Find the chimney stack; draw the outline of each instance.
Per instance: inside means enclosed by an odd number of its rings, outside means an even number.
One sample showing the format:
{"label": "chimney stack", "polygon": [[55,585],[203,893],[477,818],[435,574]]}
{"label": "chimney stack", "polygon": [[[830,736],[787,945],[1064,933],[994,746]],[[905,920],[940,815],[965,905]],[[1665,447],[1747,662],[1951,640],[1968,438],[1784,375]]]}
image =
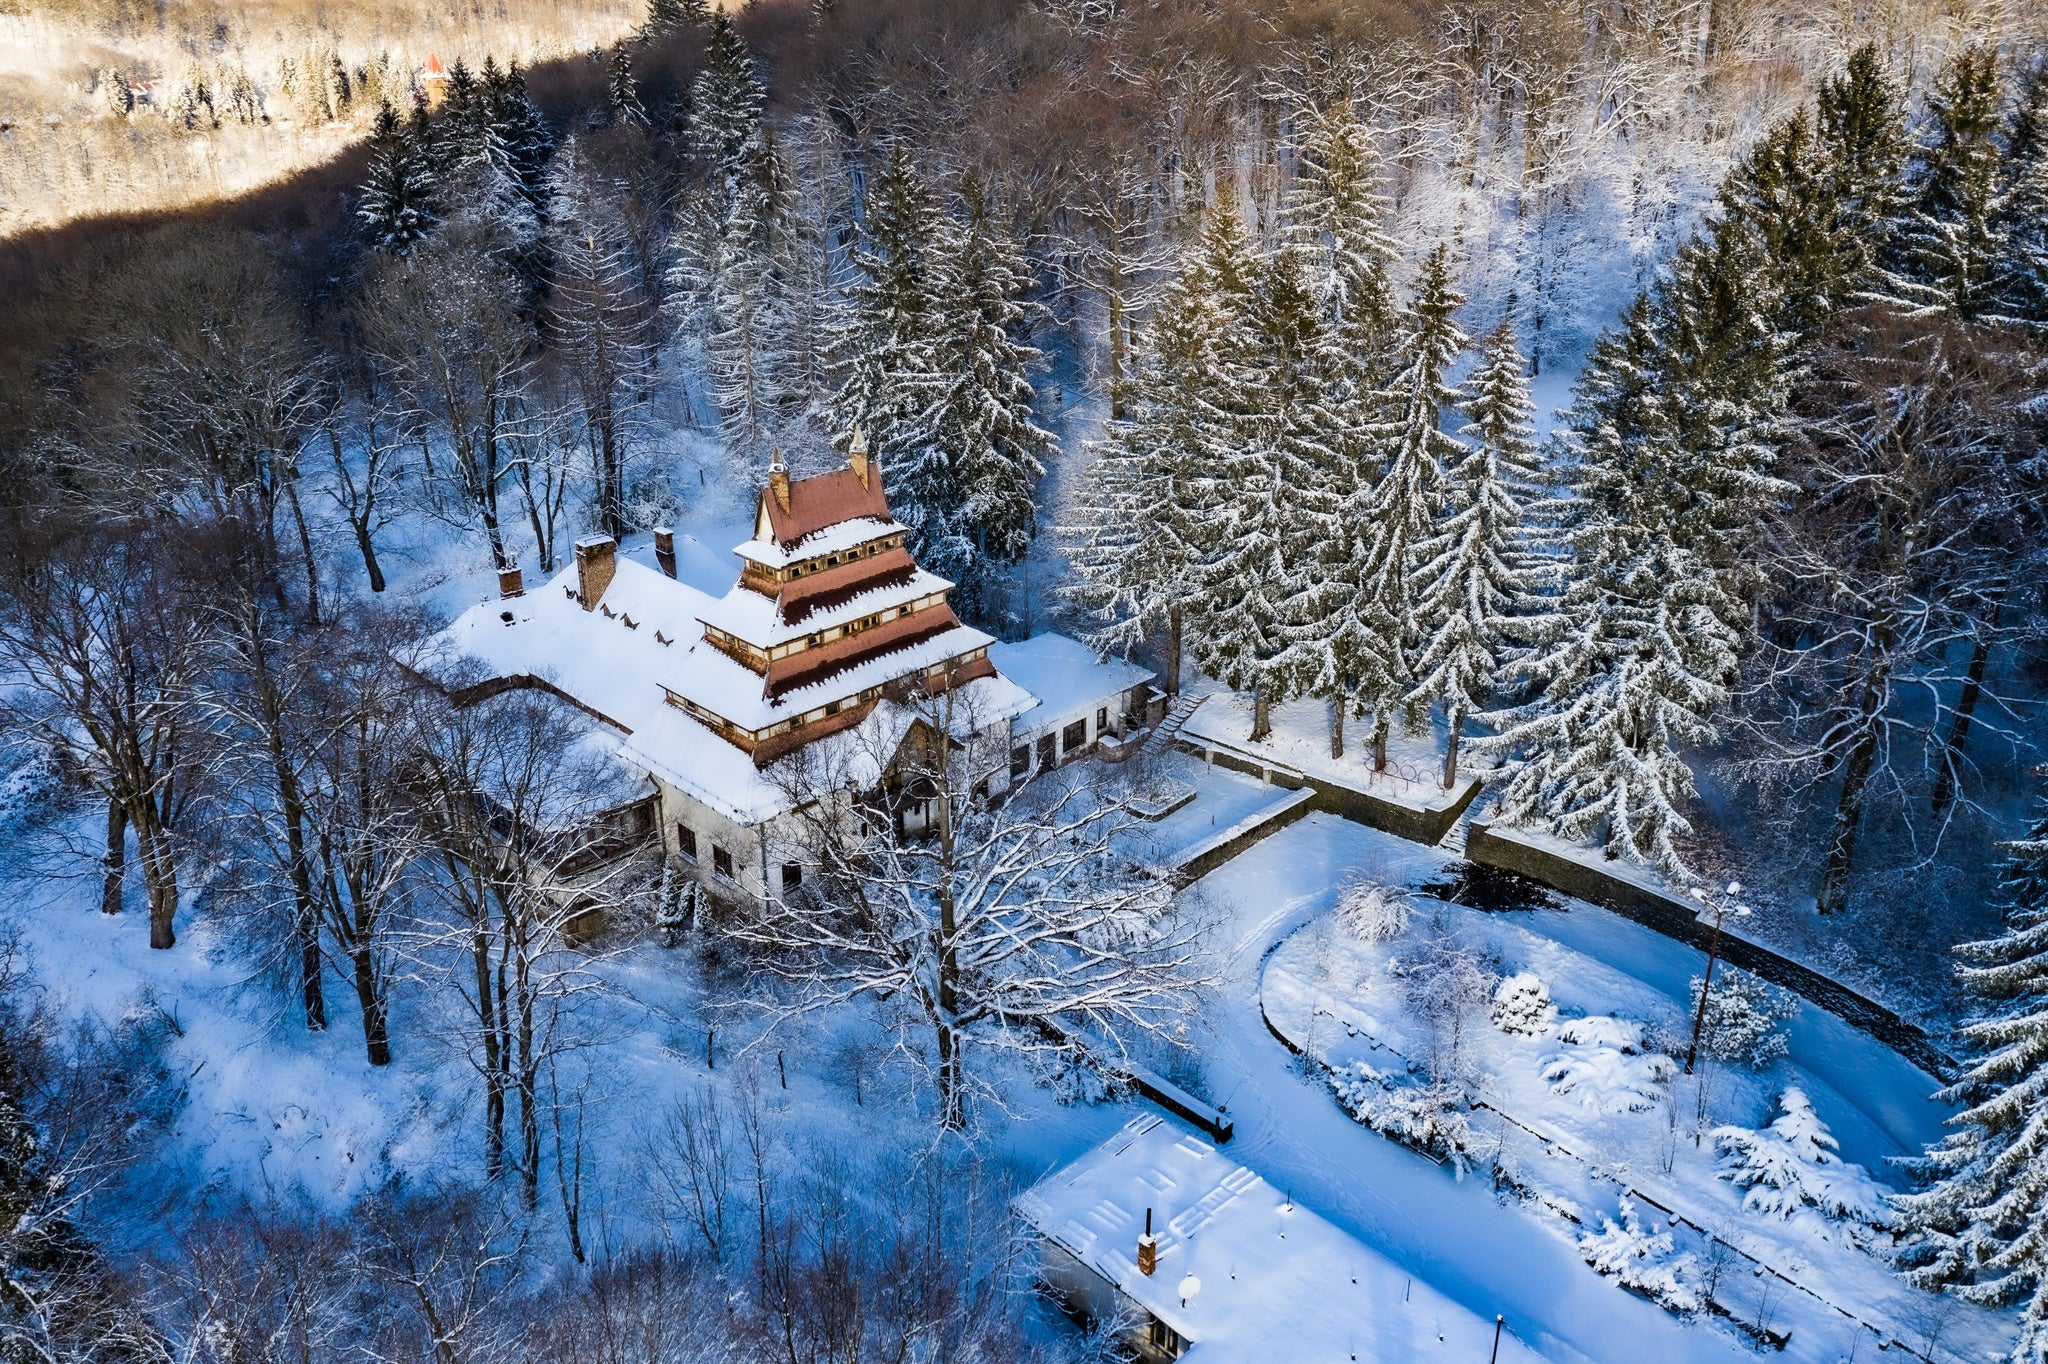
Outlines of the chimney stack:
{"label": "chimney stack", "polygon": [[871,462],[868,448],[864,433],[860,428],[856,426],[849,450],[849,464],[864,488],[869,486]]}
{"label": "chimney stack", "polygon": [[1145,1231],[1137,1241],[1137,1267],[1142,1274],[1149,1276],[1156,1271],[1157,1249],[1156,1242],[1152,1234],[1152,1209],[1148,1207],[1146,1211]]}
{"label": "chimney stack", "polygon": [[790,482],[787,468],[778,447],[772,450],[769,471],[769,487],[781,509],[786,512],[790,509]]}
{"label": "chimney stack", "polygon": [[497,572],[501,598],[516,598],[523,595],[523,575],[521,569],[515,566],[501,569]]}
{"label": "chimney stack", "polygon": [[595,609],[613,578],[616,570],[616,542],[611,536],[593,535],[578,539],[574,546],[577,568],[580,605],[587,611]]}
{"label": "chimney stack", "polygon": [[677,574],[677,565],[673,530],[666,526],[657,526],[652,530],[657,562],[658,566],[665,575],[673,579]]}

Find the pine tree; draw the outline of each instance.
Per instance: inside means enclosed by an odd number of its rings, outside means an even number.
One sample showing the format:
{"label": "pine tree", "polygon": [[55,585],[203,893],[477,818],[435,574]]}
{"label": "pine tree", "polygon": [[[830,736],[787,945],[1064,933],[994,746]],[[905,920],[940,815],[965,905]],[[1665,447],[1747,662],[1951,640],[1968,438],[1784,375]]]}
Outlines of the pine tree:
{"label": "pine tree", "polygon": [[1221,303],[1199,248],[1189,250],[1147,324],[1133,368],[1128,419],[1111,421],[1070,526],[1062,530],[1075,580],[1064,594],[1099,624],[1087,638],[1102,653],[1127,656],[1154,637],[1162,638],[1167,691],[1179,694],[1186,614],[1200,605],[1203,567],[1215,551],[1215,510],[1222,498],[1219,473],[1234,442],[1235,424],[1224,408],[1220,359],[1228,344],[1231,305]]}
{"label": "pine tree", "polygon": [[623,41],[613,45],[610,53],[607,76],[607,97],[613,120],[616,124],[644,126],[648,123],[648,116],[640,100],[627,45]]}
{"label": "pine tree", "polygon": [[1418,652],[1409,704],[1441,704],[1448,734],[1443,779],[1446,790],[1456,786],[1458,752],[1465,717],[1488,706],[1519,616],[1525,616],[1541,583],[1527,513],[1537,499],[1538,472],[1526,365],[1511,323],[1503,322],[1484,341],[1479,366],[1466,382],[1468,423],[1459,434],[1464,444],[1445,470],[1444,512],[1431,538],[1419,548],[1423,563],[1417,575],[1421,616],[1431,627]]}
{"label": "pine tree", "polygon": [[2048,1352],[2048,813],[2036,814],[2024,838],[2012,844],[2001,876],[2007,929],[1997,938],[1957,946],[1959,978],[1983,1003],[1982,1013],[1961,1032],[1976,1055],[1960,1080],[1937,1097],[1968,1106],[1949,1122],[1954,1129],[1918,1163],[1929,1187],[1895,1201],[1905,1229],[1901,1257],[1909,1280],[1928,1289],[1950,1288],[1967,1301],[2002,1307],[2020,1306],[2020,1334],[2010,1357],[2015,1364],[2032,1364]]}
{"label": "pine tree", "polygon": [[1305,113],[1306,132],[1300,151],[1300,179],[1287,200],[1287,239],[1308,253],[1310,283],[1322,305],[1326,327],[1349,364],[1347,397],[1371,399],[1392,376],[1393,350],[1399,339],[1401,310],[1389,273],[1400,249],[1382,228],[1387,212],[1370,134],[1347,98],[1321,113]]}
{"label": "pine tree", "polygon": [[1999,91],[1995,48],[1987,45],[1961,48],[1944,67],[1928,100],[1934,135],[1914,166],[1915,201],[1895,237],[1875,291],[1892,303],[1916,313],[1943,312],[1968,319],[1981,315],[1992,303],[1995,269],[2004,249],[1999,135]]}
{"label": "pine tree", "polygon": [[638,33],[642,41],[668,36],[692,27],[702,27],[711,21],[707,0],[649,0],[647,14]]}
{"label": "pine tree", "polygon": [[691,87],[690,144],[722,189],[723,209],[728,216],[760,151],[761,119],[766,93],[757,75],[753,59],[728,15],[721,11],[712,17],[703,64]]}
{"label": "pine tree", "polygon": [[705,351],[727,448],[743,468],[759,468],[760,456],[771,443],[782,396],[777,374],[778,344],[789,294],[769,250],[786,217],[786,171],[770,147],[760,149],[753,174],[742,183],[731,217],[713,241],[719,256],[710,284],[710,333],[705,339]]}
{"label": "pine tree", "polygon": [[1390,641],[1399,661],[1377,689],[1361,698],[1374,718],[1373,761],[1376,771],[1385,769],[1387,736],[1397,708],[1413,714],[1416,705],[1402,683],[1412,676],[1416,653],[1438,625],[1426,615],[1420,572],[1443,505],[1445,466],[1464,457],[1464,444],[1442,430],[1443,411],[1461,397],[1448,380],[1449,370],[1470,341],[1454,317],[1463,300],[1451,284],[1448,249],[1440,242],[1425,263],[1402,346],[1402,366],[1390,388],[1391,417],[1374,435],[1388,453],[1377,484],[1355,502],[1351,512],[1363,544],[1358,583],[1372,627]]}
{"label": "pine tree", "polygon": [[928,418],[941,381],[935,323],[943,294],[940,215],[931,191],[913,165],[907,147],[897,141],[870,182],[862,238],[853,255],[858,275],[850,291],[849,310],[835,337],[835,352],[847,376],[834,402],[837,440],[848,441],[856,429],[863,431],[889,479],[892,509],[919,539],[919,553],[949,563],[965,562],[964,548],[953,538],[964,495],[950,454],[930,438]]}
{"label": "pine tree", "polygon": [[[766,94],[754,72],[753,61],[729,19],[721,12],[713,21],[704,64],[691,88],[690,144],[705,166],[708,175],[681,212],[669,285],[683,326],[707,339],[732,329],[733,317],[719,313],[718,300],[744,298],[761,282],[757,279],[726,280],[729,269],[756,271],[764,267],[752,257],[768,224],[760,203],[742,205],[746,194],[757,188],[765,163],[761,108]],[[754,210],[741,222],[743,207]]]}
{"label": "pine tree", "polygon": [[966,601],[987,619],[993,605],[989,577],[993,569],[1018,563],[1028,551],[1036,529],[1035,488],[1056,448],[1056,439],[1032,420],[1033,389],[1027,372],[1040,353],[1022,339],[1029,313],[1022,299],[1031,282],[1014,239],[995,218],[984,182],[970,170],[958,187],[965,215],[948,254],[939,364],[943,386],[929,420],[934,441],[955,463],[964,501],[959,513],[959,532],[974,554],[964,580]]}
{"label": "pine tree", "polygon": [[1995,266],[1994,307],[1997,315],[2031,327],[2048,327],[2048,64],[2044,64],[2031,78],[2022,99],[2018,102],[2007,132],[2001,217],[1998,225],[2003,247]]}
{"label": "pine tree", "polygon": [[431,227],[433,174],[429,158],[416,141],[413,130],[402,125],[388,102],[381,108],[369,140],[367,174],[362,188],[358,214],[373,245],[403,258],[427,235]]}
{"label": "pine tree", "polygon": [[499,168],[538,222],[545,224],[549,200],[548,167],[552,141],[540,114],[528,95],[524,74],[516,59],[500,74],[487,57],[484,73],[484,89],[494,148],[501,149],[503,160]]}

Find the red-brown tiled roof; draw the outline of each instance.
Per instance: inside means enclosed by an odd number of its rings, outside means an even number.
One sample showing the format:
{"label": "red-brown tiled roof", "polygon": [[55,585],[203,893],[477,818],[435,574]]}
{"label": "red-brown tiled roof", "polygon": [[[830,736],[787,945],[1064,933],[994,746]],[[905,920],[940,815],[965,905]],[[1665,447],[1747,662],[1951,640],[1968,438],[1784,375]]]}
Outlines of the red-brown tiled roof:
{"label": "red-brown tiled roof", "polygon": [[789,482],[789,506],[786,511],[770,489],[761,494],[776,542],[787,552],[808,536],[840,522],[862,518],[892,519],[881,484],[879,465],[871,465],[866,485],[850,467]]}
{"label": "red-brown tiled roof", "polygon": [[844,563],[783,585],[777,599],[778,616],[786,624],[799,624],[815,612],[829,610],[867,592],[908,585],[918,570],[908,550],[899,547]]}
{"label": "red-brown tiled roof", "polygon": [[448,73],[440,58],[434,53],[430,53],[422,73],[422,78],[428,80],[444,80],[448,78]]}
{"label": "red-brown tiled roof", "polygon": [[847,669],[897,651],[906,649],[960,625],[950,606],[940,605],[825,644],[768,663],[765,694],[772,702],[795,689],[816,683]]}

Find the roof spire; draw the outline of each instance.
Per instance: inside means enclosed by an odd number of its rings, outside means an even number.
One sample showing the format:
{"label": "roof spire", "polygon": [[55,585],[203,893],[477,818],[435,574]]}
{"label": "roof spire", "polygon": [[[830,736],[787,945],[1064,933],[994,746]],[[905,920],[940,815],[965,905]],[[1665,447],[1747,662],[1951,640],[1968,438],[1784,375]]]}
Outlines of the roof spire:
{"label": "roof spire", "polygon": [[782,510],[786,512],[790,509],[790,482],[787,468],[778,446],[771,449],[771,458],[768,471],[769,488]]}

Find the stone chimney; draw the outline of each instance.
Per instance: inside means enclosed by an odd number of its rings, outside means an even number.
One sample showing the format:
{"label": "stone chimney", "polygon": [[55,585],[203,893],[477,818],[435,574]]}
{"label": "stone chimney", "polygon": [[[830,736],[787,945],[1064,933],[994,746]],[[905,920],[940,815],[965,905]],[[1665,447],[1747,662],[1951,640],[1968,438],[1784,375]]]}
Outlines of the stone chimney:
{"label": "stone chimney", "polygon": [[863,487],[869,487],[871,472],[871,463],[869,451],[864,433],[860,428],[856,426],[849,449],[849,463]]}
{"label": "stone chimney", "polygon": [[781,509],[786,512],[790,509],[790,481],[787,467],[778,448],[774,448],[771,454],[771,462],[769,468],[769,487]]}
{"label": "stone chimney", "polygon": [[616,569],[616,542],[611,536],[593,535],[578,539],[574,546],[578,576],[579,602],[586,611],[594,610],[614,577]]}
{"label": "stone chimney", "polygon": [[523,575],[520,569],[516,566],[498,570],[498,581],[501,598],[516,598],[523,595]]}
{"label": "stone chimney", "polygon": [[666,526],[656,526],[652,531],[658,567],[666,575],[673,579],[677,576],[677,565],[673,530]]}
{"label": "stone chimney", "polygon": [[1157,1246],[1152,1233],[1152,1209],[1148,1207],[1146,1211],[1145,1231],[1137,1241],[1137,1267],[1142,1274],[1149,1276],[1156,1272]]}

